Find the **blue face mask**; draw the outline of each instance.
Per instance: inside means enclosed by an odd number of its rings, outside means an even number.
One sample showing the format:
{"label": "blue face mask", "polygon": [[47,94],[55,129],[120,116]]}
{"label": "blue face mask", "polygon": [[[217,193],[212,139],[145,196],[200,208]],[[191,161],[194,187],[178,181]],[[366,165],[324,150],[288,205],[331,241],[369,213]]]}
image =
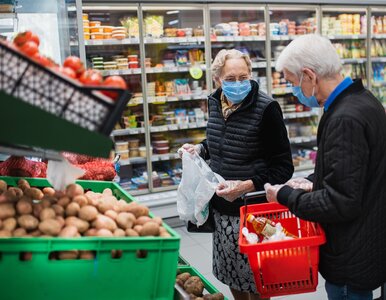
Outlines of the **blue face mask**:
{"label": "blue face mask", "polygon": [[299,101],[299,102],[308,107],[320,107],[320,106],[315,96],[314,95],[314,87],[313,89],[312,96],[308,97],[305,96],[302,91],[301,86],[303,77],[303,73],[300,80],[299,86],[294,86],[292,87],[292,91],[293,95],[297,97]]}
{"label": "blue face mask", "polygon": [[244,80],[242,81],[222,81],[222,90],[228,100],[235,104],[241,103],[246,97],[252,89],[250,80]]}

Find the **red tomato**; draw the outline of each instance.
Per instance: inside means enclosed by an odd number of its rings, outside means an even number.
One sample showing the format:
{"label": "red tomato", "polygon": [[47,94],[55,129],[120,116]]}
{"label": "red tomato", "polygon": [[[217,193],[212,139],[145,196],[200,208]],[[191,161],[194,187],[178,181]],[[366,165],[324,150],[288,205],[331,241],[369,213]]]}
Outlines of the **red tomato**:
{"label": "red tomato", "polygon": [[40,44],[40,40],[38,36],[39,35],[37,35],[33,33],[32,34],[30,38],[30,42],[31,41],[35,42],[39,47]]}
{"label": "red tomato", "polygon": [[66,67],[70,68],[75,71],[75,72],[78,78],[84,71],[84,66],[82,62],[79,57],[74,56],[70,56],[65,59],[63,66]]}
{"label": "red tomato", "polygon": [[31,41],[27,41],[27,42],[23,44],[20,48],[21,52],[22,52],[26,55],[30,57],[33,57],[39,51],[38,46],[35,42]]}
{"label": "red tomato", "polygon": [[[123,89],[127,89],[127,85],[124,79],[120,76],[110,76],[106,78],[103,83],[103,86],[110,87],[120,88]],[[118,95],[117,93],[113,92],[106,91],[102,91],[102,93],[113,99],[116,99]]]}
{"label": "red tomato", "polygon": [[28,41],[30,41],[32,36],[32,32],[30,31],[26,31],[17,34],[13,41],[16,45],[20,47]]}
{"label": "red tomato", "polygon": [[60,72],[68,77],[75,79],[77,78],[76,74],[74,70],[68,67],[61,67],[60,69],[59,67],[59,72]]}
{"label": "red tomato", "polygon": [[32,57],[36,62],[45,67],[52,67],[54,64],[54,62],[50,59],[45,56],[38,53],[34,53],[36,54]]}
{"label": "red tomato", "polygon": [[80,76],[79,81],[82,83],[86,85],[95,85],[93,86],[101,85],[103,81],[103,77],[102,77],[101,73],[95,70],[87,70]]}

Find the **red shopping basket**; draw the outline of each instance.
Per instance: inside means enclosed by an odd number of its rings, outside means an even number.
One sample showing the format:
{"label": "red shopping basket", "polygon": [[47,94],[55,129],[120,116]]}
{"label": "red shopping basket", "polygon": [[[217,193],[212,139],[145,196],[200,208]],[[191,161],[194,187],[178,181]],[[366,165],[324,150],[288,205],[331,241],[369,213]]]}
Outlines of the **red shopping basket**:
{"label": "red shopping basket", "polygon": [[[325,242],[325,234],[319,224],[302,220],[293,215],[286,207],[276,203],[266,203],[244,206],[240,210],[240,229],[239,242],[240,252],[247,255],[253,272],[256,285],[258,291],[262,297],[269,297],[292,294],[311,292],[315,291],[318,283],[319,246]],[[298,239],[268,242],[255,244],[248,244],[241,232],[247,214],[252,214],[258,216],[265,217],[275,222],[280,222],[287,231],[299,237]],[[251,233],[253,231],[253,227],[247,221],[246,225]]]}

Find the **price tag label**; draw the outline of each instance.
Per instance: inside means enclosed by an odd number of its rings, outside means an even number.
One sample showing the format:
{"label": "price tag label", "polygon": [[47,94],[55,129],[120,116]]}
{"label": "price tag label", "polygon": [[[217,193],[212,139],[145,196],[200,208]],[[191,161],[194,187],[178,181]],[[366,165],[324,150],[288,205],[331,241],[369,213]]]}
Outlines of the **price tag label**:
{"label": "price tag label", "polygon": [[178,67],[169,67],[168,70],[168,72],[174,72],[172,73],[177,72],[179,71]]}
{"label": "price tag label", "polygon": [[174,102],[174,101],[178,101],[179,100],[178,97],[174,96],[168,96],[167,99],[167,101]]}
{"label": "price tag label", "polygon": [[188,127],[188,125],[186,124],[180,124],[180,129],[187,129]]}
{"label": "price tag label", "polygon": [[103,45],[103,40],[93,40],[93,45]]}
{"label": "price tag label", "polygon": [[152,126],[150,130],[152,132],[159,132],[159,127],[157,126]]}
{"label": "price tag label", "polygon": [[191,99],[191,95],[183,95],[182,98],[182,100],[190,100]]}
{"label": "price tag label", "polygon": [[193,37],[189,37],[188,39],[187,37],[187,41],[193,43],[197,42],[197,39]]}
{"label": "price tag label", "polygon": [[170,158],[169,154],[163,154],[165,155],[160,155],[160,160],[165,161],[165,160],[169,160],[170,159],[169,156]]}
{"label": "price tag label", "polygon": [[159,161],[159,157],[157,156],[152,156],[151,159],[152,163],[153,162]]}
{"label": "price tag label", "polygon": [[178,125],[174,124],[170,124],[172,125],[168,125],[170,131],[171,130],[178,130]]}

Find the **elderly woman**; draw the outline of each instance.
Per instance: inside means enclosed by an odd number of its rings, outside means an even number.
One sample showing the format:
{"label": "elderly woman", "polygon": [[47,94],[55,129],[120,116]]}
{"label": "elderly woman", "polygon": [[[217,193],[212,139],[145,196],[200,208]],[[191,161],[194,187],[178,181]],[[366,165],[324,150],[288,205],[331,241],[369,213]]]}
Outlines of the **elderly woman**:
{"label": "elderly woman", "polygon": [[[292,177],[293,169],[290,147],[286,129],[279,104],[261,91],[257,82],[251,79],[251,62],[248,56],[237,50],[221,50],[213,62],[212,71],[218,89],[208,98],[209,118],[207,128],[207,139],[197,145],[186,144],[182,147],[190,153],[195,151],[205,159],[210,161],[211,169],[225,178],[226,182],[219,185],[215,195],[211,200],[215,223],[215,231],[213,235],[213,273],[220,281],[229,286],[235,299],[260,299],[257,293],[253,275],[250,269],[247,257],[239,253],[238,247],[239,225],[240,218],[239,210],[243,203],[239,198],[245,193],[263,190],[265,183],[277,184],[284,183]],[[258,202],[252,199],[249,204]]]}

